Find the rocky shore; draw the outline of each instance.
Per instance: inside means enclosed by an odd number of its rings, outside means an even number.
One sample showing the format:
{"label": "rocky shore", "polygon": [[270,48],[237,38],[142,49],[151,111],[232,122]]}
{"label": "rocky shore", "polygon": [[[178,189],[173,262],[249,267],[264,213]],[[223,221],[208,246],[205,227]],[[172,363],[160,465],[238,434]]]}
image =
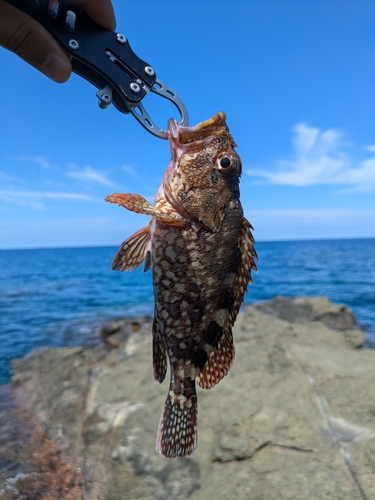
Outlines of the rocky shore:
{"label": "rocky shore", "polygon": [[[151,318],[138,318],[114,322],[104,327],[102,333],[106,346],[101,351],[78,348],[51,348],[33,352],[25,358],[13,362],[14,375],[10,387],[14,405],[11,411],[19,426],[11,431],[18,434],[19,448],[10,448],[0,441],[0,463],[5,464],[0,475],[0,499],[130,500],[137,499],[234,499],[369,500],[375,497],[375,351],[361,347],[365,340],[350,310],[330,303],[325,297],[292,299],[279,297],[268,302],[247,307],[239,316],[234,329],[236,359],[228,376],[210,391],[198,390],[199,420],[198,448],[193,458],[167,459],[155,453],[155,440],[159,417],[168,388],[168,380],[161,385],[153,381],[151,371]],[[27,463],[29,470],[15,476],[10,463]]]}

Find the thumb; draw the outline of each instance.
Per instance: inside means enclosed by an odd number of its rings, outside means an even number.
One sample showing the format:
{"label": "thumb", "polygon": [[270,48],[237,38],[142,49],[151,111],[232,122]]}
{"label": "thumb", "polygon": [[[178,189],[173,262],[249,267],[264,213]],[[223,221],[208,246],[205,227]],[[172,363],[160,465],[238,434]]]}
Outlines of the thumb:
{"label": "thumb", "polygon": [[45,74],[55,82],[62,83],[68,79],[71,73],[71,65],[69,57],[51,35],[36,21],[29,16],[2,0],[0,0],[0,45],[16,54],[38,70]]}

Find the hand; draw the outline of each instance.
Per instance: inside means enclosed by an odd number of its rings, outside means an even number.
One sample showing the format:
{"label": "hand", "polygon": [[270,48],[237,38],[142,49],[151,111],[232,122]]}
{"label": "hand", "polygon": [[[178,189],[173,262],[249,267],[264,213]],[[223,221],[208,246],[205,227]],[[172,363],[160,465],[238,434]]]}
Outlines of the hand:
{"label": "hand", "polygon": [[[60,45],[39,23],[23,12],[4,1],[0,0],[0,45],[13,52],[54,81],[60,83],[67,81],[70,76],[72,70],[69,57]],[[116,23],[112,4],[111,0],[76,0],[83,8],[88,15],[97,23],[110,30],[114,30]]]}

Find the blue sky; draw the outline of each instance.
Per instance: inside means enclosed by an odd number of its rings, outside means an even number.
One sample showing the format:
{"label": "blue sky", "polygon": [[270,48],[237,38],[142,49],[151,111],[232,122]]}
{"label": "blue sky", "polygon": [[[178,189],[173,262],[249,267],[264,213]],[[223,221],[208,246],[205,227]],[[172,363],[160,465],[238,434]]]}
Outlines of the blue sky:
{"label": "blue sky", "polygon": [[[170,0],[127,2],[118,0],[114,2],[118,31],[126,35],[134,51],[155,68],[159,79],[174,89],[183,99],[189,111],[191,125],[204,120],[223,109],[243,163],[241,197],[246,215],[254,226],[257,241],[318,238],[375,237],[375,2],[371,0]],[[20,248],[107,245],[117,245],[146,222],[147,218],[103,202],[104,197],[113,192],[132,192],[153,198],[170,158],[168,143],[147,133],[131,116],[121,114],[113,106],[104,111],[98,108],[95,88],[74,74],[66,85],[55,84],[5,50],[0,49],[0,248]],[[143,103],[163,129],[174,110],[166,101],[148,96]]]}

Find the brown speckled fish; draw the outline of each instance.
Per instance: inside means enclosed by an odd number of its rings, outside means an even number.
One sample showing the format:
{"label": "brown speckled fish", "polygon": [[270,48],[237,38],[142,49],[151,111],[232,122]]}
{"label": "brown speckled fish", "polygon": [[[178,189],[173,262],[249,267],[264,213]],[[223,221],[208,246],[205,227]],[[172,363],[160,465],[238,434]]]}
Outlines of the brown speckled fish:
{"label": "brown speckled fish", "polygon": [[117,203],[131,211],[152,216],[150,223],[125,241],[114,258],[112,268],[119,270],[134,270],[144,261],[145,270],[152,268],[155,302],[153,330],[153,371],[155,379],[162,383],[166,374],[168,356],[170,365],[170,386],[159,424],[156,446],[157,451],[166,457],[187,456],[195,451],[197,439],[197,406],[196,381],[202,388],[210,389],[228,373],[234,358],[232,327],[247,289],[251,269],[256,269],[251,226],[244,217],[239,197],[239,180],[241,173],[241,160],[234,150],[235,144],[228,130],[225,114],[221,112],[212,118],[193,127],[182,127],[173,118],[168,122],[168,134],[172,157],[152,207],[142,196],[133,194],[114,194],[107,197],[106,201]]}

